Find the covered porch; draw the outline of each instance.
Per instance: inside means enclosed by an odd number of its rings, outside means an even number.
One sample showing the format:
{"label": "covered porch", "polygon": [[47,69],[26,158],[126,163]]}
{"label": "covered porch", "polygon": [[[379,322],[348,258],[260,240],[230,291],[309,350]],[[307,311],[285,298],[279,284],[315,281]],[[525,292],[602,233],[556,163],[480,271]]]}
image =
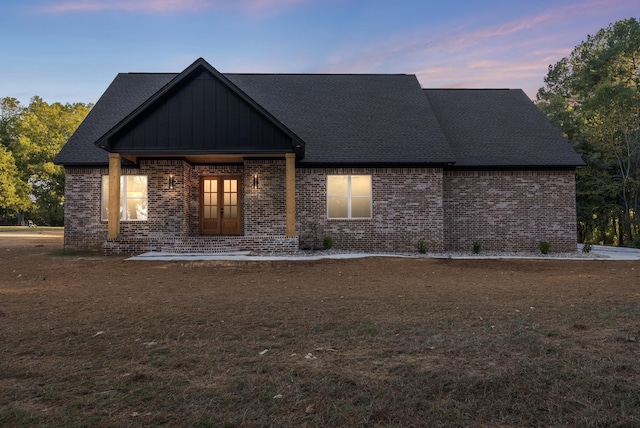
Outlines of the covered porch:
{"label": "covered porch", "polygon": [[[290,251],[296,249],[295,162],[304,157],[305,144],[299,137],[218,71],[201,58],[172,80],[98,140],[96,146],[109,152],[108,197],[108,231],[104,247],[106,253],[118,253],[144,251],[233,251],[238,249],[264,251]],[[146,183],[147,215],[123,221],[120,210],[131,209],[126,203],[127,193],[120,188],[123,175],[138,174],[140,183]],[[144,198],[138,198],[137,203],[144,204]]]}
{"label": "covered porch", "polygon": [[[103,246],[105,254],[129,254],[147,251],[180,252],[218,252],[241,251],[268,252],[293,252],[298,250],[298,239],[296,233],[295,184],[295,153],[288,153],[268,157],[237,156],[198,158],[203,163],[195,163],[196,158],[168,159],[160,157],[153,159],[133,159],[129,155],[125,159],[136,162],[137,168],[122,167],[123,156],[110,153],[107,223],[107,236]],[[131,209],[128,201],[131,196],[127,189],[122,189],[123,177],[143,177],[147,195],[144,219],[129,221],[122,211]]]}

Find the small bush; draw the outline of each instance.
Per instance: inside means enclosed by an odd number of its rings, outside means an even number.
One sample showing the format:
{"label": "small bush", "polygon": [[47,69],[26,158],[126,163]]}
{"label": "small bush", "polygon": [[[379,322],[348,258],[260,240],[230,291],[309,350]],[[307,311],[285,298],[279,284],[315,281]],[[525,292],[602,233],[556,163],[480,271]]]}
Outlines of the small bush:
{"label": "small bush", "polygon": [[417,244],[417,248],[419,253],[424,254],[428,251],[428,246],[424,238],[422,238],[418,240]]}
{"label": "small bush", "polygon": [[334,241],[332,237],[330,236],[325,236],[322,243],[325,250],[327,250],[331,249],[334,245]]}
{"label": "small bush", "polygon": [[640,249],[640,234],[638,235],[637,235],[629,242],[628,246],[632,248],[636,248]]}
{"label": "small bush", "polygon": [[479,254],[479,253],[481,249],[481,244],[478,240],[474,240],[472,244],[472,250],[474,254]]}
{"label": "small bush", "polygon": [[541,253],[546,255],[547,254],[549,253],[551,246],[551,244],[547,241],[540,241],[538,246]]}
{"label": "small bush", "polygon": [[592,244],[587,242],[586,241],[583,245],[582,252],[585,253],[590,253],[592,249]]}
{"label": "small bush", "polygon": [[74,256],[76,255],[76,251],[72,249],[59,249],[54,252],[55,255],[60,256]]}

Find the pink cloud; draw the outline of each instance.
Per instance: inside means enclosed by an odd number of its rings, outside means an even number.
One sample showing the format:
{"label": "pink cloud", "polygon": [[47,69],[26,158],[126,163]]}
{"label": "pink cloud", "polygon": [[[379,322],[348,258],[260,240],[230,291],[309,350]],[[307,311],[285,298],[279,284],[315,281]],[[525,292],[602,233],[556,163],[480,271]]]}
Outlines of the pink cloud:
{"label": "pink cloud", "polygon": [[485,40],[499,37],[508,36],[528,30],[542,25],[549,21],[551,14],[543,14],[538,16],[528,17],[518,21],[513,21],[494,27],[485,28],[470,32],[466,32],[451,40],[463,46],[482,44]]}
{"label": "pink cloud", "polygon": [[384,69],[386,64],[397,63],[400,57],[406,62],[415,62],[414,58],[422,58],[423,62],[431,56],[440,56],[445,55],[451,57],[466,53],[477,58],[481,53],[487,57],[491,57],[496,51],[501,52],[505,46],[512,47],[518,44],[532,43],[530,39],[517,37],[521,34],[544,25],[553,17],[551,13],[536,15],[490,27],[471,29],[469,24],[444,32],[435,34],[410,34],[377,44],[372,44],[376,47],[363,52],[359,47],[357,53],[351,52],[345,52],[334,54],[330,60],[331,66],[325,71],[364,72],[379,69]]}
{"label": "pink cloud", "polygon": [[89,12],[112,11],[118,11],[142,13],[160,13],[180,11],[190,12],[211,9],[239,9],[245,12],[257,12],[289,7],[306,0],[237,0],[233,2],[222,0],[68,0],[55,3],[39,10],[50,13]]}
{"label": "pink cloud", "polygon": [[257,10],[261,11],[270,9],[275,8],[287,7],[293,5],[304,2],[304,0],[246,0],[240,2],[245,10],[251,11],[255,11]]}
{"label": "pink cloud", "polygon": [[441,31],[432,29],[427,33],[420,31],[399,35],[391,39],[371,43],[371,47],[363,51],[360,47],[354,47],[334,53],[330,58],[326,72],[407,72],[416,74],[420,82],[429,87],[523,87],[531,96],[541,86],[549,65],[568,55],[578,41],[585,38],[589,30],[580,30],[580,26],[585,26],[584,19],[602,13],[602,7],[618,9],[625,7],[625,0],[593,0],[583,3],[549,8],[545,11],[494,25],[474,28],[473,22],[466,22],[456,27]]}
{"label": "pink cloud", "polygon": [[523,63],[521,62],[515,63],[507,61],[489,60],[485,60],[481,61],[475,61],[468,64],[469,70],[478,70],[497,69],[512,72],[518,72],[539,71],[541,67],[539,61],[536,61],[528,63]]}
{"label": "pink cloud", "polygon": [[504,86],[506,81],[510,85],[532,78],[544,75],[545,67],[535,62],[529,63],[521,63],[495,62],[490,65],[488,63],[481,67],[476,66],[467,69],[461,73],[458,67],[427,67],[423,69],[416,70],[415,73],[420,81],[430,87],[442,85],[448,87],[453,87],[450,85],[458,85],[470,87],[486,87],[489,82],[493,86]]}
{"label": "pink cloud", "polygon": [[169,12],[179,10],[199,10],[208,7],[208,0],[162,0],[112,1],[104,0],[82,1],[76,0],[57,3],[42,9],[47,12],[57,13],[78,12],[95,12],[113,10],[117,10],[129,12]]}

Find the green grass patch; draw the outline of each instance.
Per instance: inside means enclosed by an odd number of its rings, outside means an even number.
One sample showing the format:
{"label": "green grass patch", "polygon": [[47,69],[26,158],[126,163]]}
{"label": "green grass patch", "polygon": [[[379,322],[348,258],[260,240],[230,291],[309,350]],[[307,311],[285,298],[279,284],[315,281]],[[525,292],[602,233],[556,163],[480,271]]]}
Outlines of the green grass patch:
{"label": "green grass patch", "polygon": [[65,229],[62,227],[39,226],[37,227],[15,226],[0,226],[0,234],[4,232],[13,232],[32,233],[36,234],[46,232],[57,232],[62,233]]}
{"label": "green grass patch", "polygon": [[61,257],[70,256],[74,256],[78,255],[78,252],[72,249],[67,249],[63,248],[55,251],[52,253],[56,256],[63,256]]}

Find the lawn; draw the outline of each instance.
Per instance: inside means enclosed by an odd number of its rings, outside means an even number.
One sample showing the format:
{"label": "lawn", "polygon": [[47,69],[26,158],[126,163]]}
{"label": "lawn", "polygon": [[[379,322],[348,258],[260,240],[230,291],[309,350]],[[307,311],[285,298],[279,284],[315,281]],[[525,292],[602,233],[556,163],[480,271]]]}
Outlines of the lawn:
{"label": "lawn", "polygon": [[640,262],[533,260],[452,260],[373,258],[368,259],[279,262],[137,262],[91,254],[61,256],[59,240],[10,245],[0,234],[0,426],[185,426],[208,427],[301,426],[436,426],[640,426]]}
{"label": "lawn", "polygon": [[45,232],[50,232],[63,234],[63,227],[40,226],[36,227],[18,226],[0,226],[0,238],[2,233],[14,233],[16,232],[24,234],[37,234]]}

